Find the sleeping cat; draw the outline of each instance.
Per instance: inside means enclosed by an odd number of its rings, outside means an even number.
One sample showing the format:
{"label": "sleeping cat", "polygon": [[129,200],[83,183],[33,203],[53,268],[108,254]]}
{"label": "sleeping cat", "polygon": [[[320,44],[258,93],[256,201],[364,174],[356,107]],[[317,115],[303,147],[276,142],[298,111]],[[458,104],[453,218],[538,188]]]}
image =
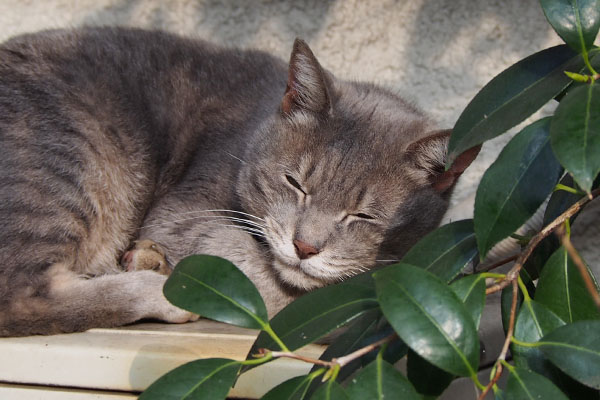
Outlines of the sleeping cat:
{"label": "sleeping cat", "polygon": [[[465,152],[448,171],[443,171],[449,131],[439,131],[420,110],[391,92],[370,84],[341,81],[322,68],[308,46],[301,40],[295,41],[289,64],[262,52],[226,49],[160,32],[131,29],[90,28],[75,30],[58,30],[17,37],[0,46],[0,258],[0,336],[47,334],[117,326],[149,317],[179,324],[196,317],[171,305],[162,295],[164,264],[156,272],[137,251],[155,252],[160,263],[164,255],[171,265],[192,252],[223,256],[237,265],[256,284],[272,314],[307,290],[334,283],[373,267],[376,263],[397,260],[415,242],[439,223],[457,178],[476,156],[478,148]],[[135,239],[146,245],[126,252]]]}

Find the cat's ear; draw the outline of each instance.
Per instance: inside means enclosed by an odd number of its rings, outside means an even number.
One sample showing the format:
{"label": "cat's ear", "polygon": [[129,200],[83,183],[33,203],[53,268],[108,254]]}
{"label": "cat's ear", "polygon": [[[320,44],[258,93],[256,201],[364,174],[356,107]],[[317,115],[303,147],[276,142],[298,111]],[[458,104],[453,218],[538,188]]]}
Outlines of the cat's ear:
{"label": "cat's ear", "polygon": [[330,79],[325,71],[321,66],[307,44],[302,39],[296,39],[294,43],[293,49],[290,60],[288,78],[286,89],[281,104],[281,109],[284,114],[290,114],[297,110],[306,111],[319,114],[326,114],[331,110],[330,85]]}
{"label": "cat's ear", "polygon": [[447,158],[447,148],[451,132],[451,130],[442,130],[433,132],[425,138],[413,142],[407,149],[407,153],[415,163],[415,166],[428,172],[430,176],[430,181],[433,188],[441,194],[453,188],[459,177],[465,170],[475,159],[480,151],[481,145],[470,148],[458,156],[448,170],[445,170],[445,165]]}

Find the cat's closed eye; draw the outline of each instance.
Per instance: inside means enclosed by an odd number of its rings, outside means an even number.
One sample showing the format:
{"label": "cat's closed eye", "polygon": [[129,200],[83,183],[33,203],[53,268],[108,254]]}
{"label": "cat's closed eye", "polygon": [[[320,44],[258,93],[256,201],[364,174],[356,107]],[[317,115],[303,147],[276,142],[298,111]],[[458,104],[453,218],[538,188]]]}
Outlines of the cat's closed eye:
{"label": "cat's closed eye", "polygon": [[286,174],[285,177],[288,183],[294,188],[299,191],[304,195],[306,195],[307,194],[305,190],[299,182],[289,174]]}
{"label": "cat's closed eye", "polygon": [[372,216],[365,213],[357,213],[351,215],[357,218],[368,220],[373,220],[376,218]]}

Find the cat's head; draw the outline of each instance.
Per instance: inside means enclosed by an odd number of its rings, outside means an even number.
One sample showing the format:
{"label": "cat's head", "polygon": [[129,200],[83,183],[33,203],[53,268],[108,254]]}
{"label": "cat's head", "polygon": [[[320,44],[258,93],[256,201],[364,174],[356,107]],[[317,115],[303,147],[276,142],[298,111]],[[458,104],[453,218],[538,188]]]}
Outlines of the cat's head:
{"label": "cat's head", "polygon": [[438,225],[448,206],[448,200],[457,178],[478,154],[478,147],[460,156],[449,171],[444,171],[449,132],[434,129],[429,119],[419,110],[396,95],[376,86],[338,80],[322,68],[304,41],[296,40],[290,61],[288,83],[278,111],[260,129],[257,140],[249,147],[238,184],[238,194],[245,210],[264,219],[266,227],[264,231],[277,272],[283,281],[294,287],[310,289],[338,281],[371,268],[377,264],[397,260],[420,238]]}

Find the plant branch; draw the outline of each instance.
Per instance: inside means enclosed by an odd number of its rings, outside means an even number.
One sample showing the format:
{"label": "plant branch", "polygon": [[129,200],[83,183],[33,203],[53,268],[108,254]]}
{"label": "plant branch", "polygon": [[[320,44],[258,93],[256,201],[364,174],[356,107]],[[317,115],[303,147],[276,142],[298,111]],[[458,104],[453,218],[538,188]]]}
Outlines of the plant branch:
{"label": "plant branch", "polygon": [[590,193],[590,197],[584,197],[575,203],[564,212],[561,215],[551,222],[532,238],[525,248],[518,256],[515,262],[515,264],[507,274],[505,279],[498,283],[486,289],[486,294],[490,294],[502,290],[518,278],[520,271],[525,263],[539,243],[557,229],[567,220],[580,211],[582,207],[600,194],[600,189],[596,189]]}
{"label": "plant branch", "polygon": [[503,366],[502,362],[505,361],[514,330],[516,315],[516,308],[518,300],[518,281],[513,279],[512,284],[513,289],[509,325],[507,335],[500,354],[496,362],[496,371],[494,376],[478,398],[478,400],[483,400],[487,394],[489,392],[499,379],[503,370]]}
{"label": "plant branch", "polygon": [[595,303],[598,309],[600,310],[600,296],[596,287],[583,260],[580,256],[577,251],[572,244],[569,235],[564,233],[564,229],[557,230],[557,234],[566,250],[574,263],[577,267],[587,289]]}
{"label": "plant branch", "polygon": [[370,352],[380,346],[396,339],[397,337],[396,333],[393,333],[385,337],[364,347],[342,357],[332,359],[331,361],[320,360],[302,356],[290,351],[270,351],[266,349],[259,349],[257,356],[261,357],[270,354],[272,358],[288,358],[295,359],[309,363],[323,366],[331,368],[338,366],[341,368],[354,360]]}
{"label": "plant branch", "polygon": [[346,365],[352,361],[368,353],[378,347],[382,345],[390,342],[396,339],[397,337],[396,333],[393,333],[371,344],[342,357],[332,359],[332,362],[338,364],[342,367]]}
{"label": "plant branch", "polygon": [[486,266],[476,271],[475,273],[487,272],[514,261],[518,258],[519,254],[514,255],[506,258],[496,262],[488,266]]}

